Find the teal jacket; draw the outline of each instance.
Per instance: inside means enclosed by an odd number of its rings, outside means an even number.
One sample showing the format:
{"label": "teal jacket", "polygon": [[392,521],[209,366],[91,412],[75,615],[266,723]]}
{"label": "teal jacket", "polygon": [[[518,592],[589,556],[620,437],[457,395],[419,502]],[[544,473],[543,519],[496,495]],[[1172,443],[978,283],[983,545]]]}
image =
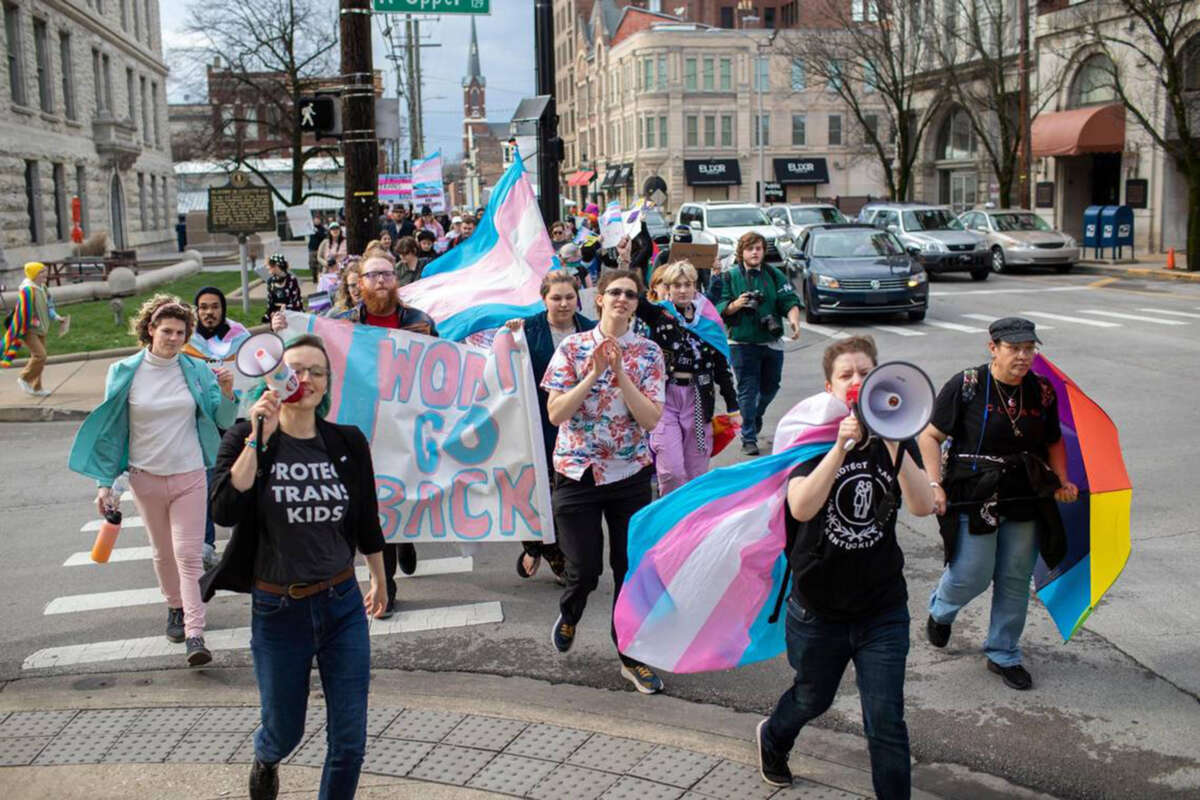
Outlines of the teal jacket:
{"label": "teal jacket", "polygon": [[[145,355],[145,349],[110,366],[106,380],[105,399],[85,420],[76,435],[69,455],[68,466],[73,471],[95,479],[100,487],[110,487],[115,479],[128,468],[130,434],[128,400],[133,378]],[[215,463],[221,437],[218,429],[230,427],[236,419],[236,403],[222,393],[214,374],[205,362],[182,355],[177,359],[196,404],[196,426],[205,466],[212,467]]]}

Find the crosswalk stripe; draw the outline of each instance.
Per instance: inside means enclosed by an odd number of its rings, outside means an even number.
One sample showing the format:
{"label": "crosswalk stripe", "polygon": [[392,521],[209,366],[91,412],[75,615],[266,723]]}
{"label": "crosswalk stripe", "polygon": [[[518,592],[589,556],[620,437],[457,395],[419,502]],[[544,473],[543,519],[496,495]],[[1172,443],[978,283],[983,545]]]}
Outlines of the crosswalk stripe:
{"label": "crosswalk stripe", "polygon": [[801,322],[800,326],[802,331],[809,331],[828,338],[839,339],[847,338],[851,335],[842,330],[819,324]]}
{"label": "crosswalk stripe", "polygon": [[[964,313],[960,315],[965,318],[972,319],[989,323],[994,322],[1001,317],[975,313]],[[1042,324],[1038,326],[1040,330],[1053,330],[1054,326]]]}
{"label": "crosswalk stripe", "polygon": [[943,329],[967,333],[982,333],[986,331],[981,328],[954,323],[938,320],[926,319],[923,324]]}
{"label": "crosswalk stripe", "polygon": [[1200,314],[1195,313],[1155,308],[1147,308],[1143,307],[1138,310],[1161,314],[1191,318],[1200,319]]}
{"label": "crosswalk stripe", "polygon": [[870,325],[871,328],[884,332],[908,337],[915,336],[921,336],[925,335],[923,332],[898,326],[886,325]]}
{"label": "crosswalk stripe", "polygon": [[[130,561],[149,560],[153,557],[152,548],[148,546],[133,546],[135,547],[113,548],[107,563],[126,562]],[[91,565],[97,565],[91,558],[91,550],[75,552],[63,563],[64,567]],[[219,551],[228,541],[216,541],[216,545]]]}
{"label": "crosswalk stripe", "polygon": [[[161,656],[183,656],[186,646],[167,641],[163,635],[132,639],[96,642],[47,648],[34,652],[23,661],[22,670],[72,666],[82,664]],[[460,605],[398,611],[390,620],[370,620],[370,636],[378,636],[504,622],[503,608],[498,600]],[[211,651],[248,649],[250,641],[250,627],[205,631],[205,644]]]}
{"label": "crosswalk stripe", "polygon": [[1050,287],[1032,286],[1028,288],[1011,288],[967,290],[931,290],[930,295],[936,297],[1005,294],[1036,293],[1040,294],[1046,292],[1067,292],[1088,290],[1092,288],[1083,284],[1083,286]]}
{"label": "crosswalk stripe", "polygon": [[1166,320],[1134,314],[1093,309],[1081,309],[1081,312],[1096,315],[1126,320],[1146,322],[1163,325],[1176,326],[1188,325],[1189,323],[1177,320]]}
{"label": "crosswalk stripe", "polygon": [[1123,327],[1118,323],[1108,322],[1104,321],[1070,316],[1038,311],[1023,311],[1021,313],[1027,316],[1042,317],[1053,319],[1060,321],[1069,322],[1104,328],[1108,328]]}
{"label": "crosswalk stripe", "polygon": [[[163,602],[163,595],[158,587],[123,590],[56,597],[45,606],[44,615],[53,615],[155,604]],[[469,572],[473,570],[473,557],[450,557],[419,560],[414,575],[410,576],[398,573],[396,578],[421,577],[435,575]],[[369,580],[369,572],[366,566],[360,566],[355,570],[358,581]],[[216,596],[227,596],[234,593],[219,591]]]}
{"label": "crosswalk stripe", "polygon": [[[122,529],[145,527],[143,518],[139,516],[129,516],[123,518],[122,525]],[[94,519],[83,525],[80,530],[82,532],[98,532],[103,522],[101,519]]]}

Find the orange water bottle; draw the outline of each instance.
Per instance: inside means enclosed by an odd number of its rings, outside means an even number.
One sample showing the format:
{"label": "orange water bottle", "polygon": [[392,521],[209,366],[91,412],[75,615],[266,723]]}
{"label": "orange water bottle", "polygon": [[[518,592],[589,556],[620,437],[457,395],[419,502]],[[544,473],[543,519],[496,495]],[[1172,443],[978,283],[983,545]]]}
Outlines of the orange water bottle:
{"label": "orange water bottle", "polygon": [[106,511],[104,520],[96,537],[91,553],[92,560],[97,563],[107,563],[119,534],[122,520],[122,514],[119,510],[114,508]]}

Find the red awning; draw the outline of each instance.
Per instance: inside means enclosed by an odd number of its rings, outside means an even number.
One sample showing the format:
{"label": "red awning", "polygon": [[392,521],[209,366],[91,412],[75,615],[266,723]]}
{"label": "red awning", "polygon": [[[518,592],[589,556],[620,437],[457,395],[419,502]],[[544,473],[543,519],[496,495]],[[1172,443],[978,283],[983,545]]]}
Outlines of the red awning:
{"label": "red awning", "polygon": [[584,186],[591,182],[595,174],[595,171],[586,170],[573,173],[567,180],[567,185],[572,186]]}
{"label": "red awning", "polygon": [[1065,111],[1039,114],[1032,122],[1032,153],[1034,157],[1057,156],[1072,156],[1090,153],[1121,152],[1125,144],[1125,109],[1120,103]]}

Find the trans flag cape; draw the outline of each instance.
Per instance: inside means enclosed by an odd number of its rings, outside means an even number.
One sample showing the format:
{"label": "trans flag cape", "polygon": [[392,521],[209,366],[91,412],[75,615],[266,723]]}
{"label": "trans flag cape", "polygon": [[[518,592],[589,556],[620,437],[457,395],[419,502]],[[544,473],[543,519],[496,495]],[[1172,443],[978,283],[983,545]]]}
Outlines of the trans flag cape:
{"label": "trans flag cape", "polygon": [[727,669],[775,657],[785,651],[784,621],[769,622],[776,598],[789,579],[784,518],[786,477],[797,465],[827,452],[833,446],[840,421],[850,412],[845,403],[824,392],[804,400],[788,413],[789,429],[796,432],[787,448],[768,456],[706,473],[639,511],[631,520],[628,538],[629,568],[613,613],[620,653],[669,672],[696,672]]}
{"label": "trans flag cape", "polygon": [[697,293],[694,299],[695,312],[690,322],[676,308],[674,304],[668,301],[659,301],[659,305],[665,308],[676,317],[683,326],[723,355],[728,362],[730,358],[730,352],[724,324],[714,306],[704,295]]}
{"label": "trans flag cape", "polygon": [[441,337],[458,341],[478,331],[498,328],[510,319],[532,315],[544,308],[539,292],[542,279],[551,267],[554,251],[520,158],[516,158],[492,191],[487,207],[476,229],[466,241],[431,262],[424,268],[421,279],[400,289],[398,293],[404,302],[421,310],[433,317]]}

